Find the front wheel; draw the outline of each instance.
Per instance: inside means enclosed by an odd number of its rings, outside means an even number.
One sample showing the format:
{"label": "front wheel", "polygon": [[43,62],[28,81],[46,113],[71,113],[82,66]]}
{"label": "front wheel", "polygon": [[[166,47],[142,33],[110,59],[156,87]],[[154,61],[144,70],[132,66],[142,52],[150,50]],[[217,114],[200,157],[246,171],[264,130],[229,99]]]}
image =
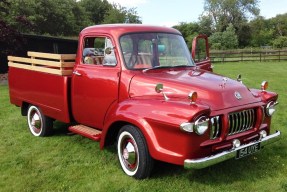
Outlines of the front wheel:
{"label": "front wheel", "polygon": [[31,133],[35,136],[39,136],[42,137],[50,135],[52,131],[53,125],[53,120],[42,113],[41,109],[33,105],[30,105],[28,109],[27,118],[28,125]]}
{"label": "front wheel", "polygon": [[152,170],[153,166],[153,160],[149,153],[145,139],[143,135],[138,128],[135,127],[131,125],[127,125],[122,127],[118,135],[118,141],[117,145],[118,157],[122,168],[124,172],[128,175],[133,177],[137,179],[142,179],[147,178],[150,174]]}

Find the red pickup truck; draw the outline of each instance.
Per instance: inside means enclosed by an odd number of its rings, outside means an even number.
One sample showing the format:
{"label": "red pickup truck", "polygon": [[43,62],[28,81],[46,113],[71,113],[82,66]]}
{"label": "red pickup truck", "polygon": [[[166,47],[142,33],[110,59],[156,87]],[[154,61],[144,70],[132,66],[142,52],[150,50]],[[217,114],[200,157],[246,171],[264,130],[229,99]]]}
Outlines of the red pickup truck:
{"label": "red pickup truck", "polygon": [[80,33],[77,55],[68,55],[28,52],[29,58],[9,56],[9,86],[11,103],[20,107],[22,115],[27,117],[29,129],[34,136],[46,136],[51,134],[54,120],[77,125],[68,127],[70,131],[100,142],[100,148],[116,143],[117,151],[120,164],[125,173],[138,179],[143,179],[150,175],[155,160],[181,165],[187,168],[204,168],[231,158],[241,158],[258,151],[264,146],[278,140],[281,132],[270,133],[271,118],[277,104],[277,94],[266,90],[268,85],[265,80],[261,86],[261,90],[247,88],[239,77],[235,80],[213,73],[209,57],[207,36],[201,35],[194,39],[192,53],[188,49],[186,44],[180,32],[171,28],[141,25],[124,24],[126,25],[103,25],[87,27]]}

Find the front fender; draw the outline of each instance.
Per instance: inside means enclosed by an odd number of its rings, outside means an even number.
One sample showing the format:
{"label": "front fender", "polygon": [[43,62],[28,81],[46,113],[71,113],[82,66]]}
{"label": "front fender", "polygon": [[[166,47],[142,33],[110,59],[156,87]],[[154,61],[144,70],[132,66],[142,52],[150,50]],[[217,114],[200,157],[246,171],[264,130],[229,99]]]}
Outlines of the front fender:
{"label": "front fender", "polygon": [[102,137],[100,145],[102,149],[105,144],[106,137],[109,130],[113,128],[113,124],[117,122],[124,122],[132,124],[140,129],[146,139],[150,154],[155,159],[177,164],[183,164],[183,157],[186,156],[187,150],[185,147],[177,147],[179,146],[186,146],[190,139],[190,135],[181,131],[179,127],[181,123],[190,121],[202,114],[209,114],[210,110],[208,107],[200,105],[191,105],[186,102],[171,101],[167,101],[152,99],[144,99],[132,98],[113,105],[108,112],[105,119],[104,128],[102,132]]}

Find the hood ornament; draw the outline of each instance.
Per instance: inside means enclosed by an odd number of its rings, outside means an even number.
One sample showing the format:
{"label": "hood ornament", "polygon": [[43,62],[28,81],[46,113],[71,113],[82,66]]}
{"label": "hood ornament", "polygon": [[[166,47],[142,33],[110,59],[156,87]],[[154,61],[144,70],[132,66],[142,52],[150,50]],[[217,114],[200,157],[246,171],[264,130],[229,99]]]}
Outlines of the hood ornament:
{"label": "hood ornament", "polygon": [[243,83],[241,77],[242,77],[240,73],[237,77],[237,81],[241,83]]}
{"label": "hood ornament", "polygon": [[241,94],[240,93],[236,91],[234,94],[235,98],[239,100],[243,99],[242,98]]}
{"label": "hood ornament", "polygon": [[222,82],[219,86],[223,88],[225,88],[227,80],[229,80],[225,77],[223,77],[222,80]]}

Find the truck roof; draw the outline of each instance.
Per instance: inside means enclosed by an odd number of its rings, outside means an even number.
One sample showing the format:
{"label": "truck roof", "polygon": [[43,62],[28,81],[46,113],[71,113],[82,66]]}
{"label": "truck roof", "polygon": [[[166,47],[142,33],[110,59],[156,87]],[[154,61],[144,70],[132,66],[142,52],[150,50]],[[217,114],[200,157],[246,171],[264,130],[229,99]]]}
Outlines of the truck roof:
{"label": "truck roof", "polygon": [[91,26],[86,28],[81,31],[81,35],[85,35],[87,33],[95,32],[102,33],[106,33],[114,35],[119,37],[120,36],[127,33],[146,32],[162,32],[180,34],[181,36],[181,33],[177,30],[173,28],[160,26],[147,25],[139,24],[104,24],[102,25],[97,25]]}

